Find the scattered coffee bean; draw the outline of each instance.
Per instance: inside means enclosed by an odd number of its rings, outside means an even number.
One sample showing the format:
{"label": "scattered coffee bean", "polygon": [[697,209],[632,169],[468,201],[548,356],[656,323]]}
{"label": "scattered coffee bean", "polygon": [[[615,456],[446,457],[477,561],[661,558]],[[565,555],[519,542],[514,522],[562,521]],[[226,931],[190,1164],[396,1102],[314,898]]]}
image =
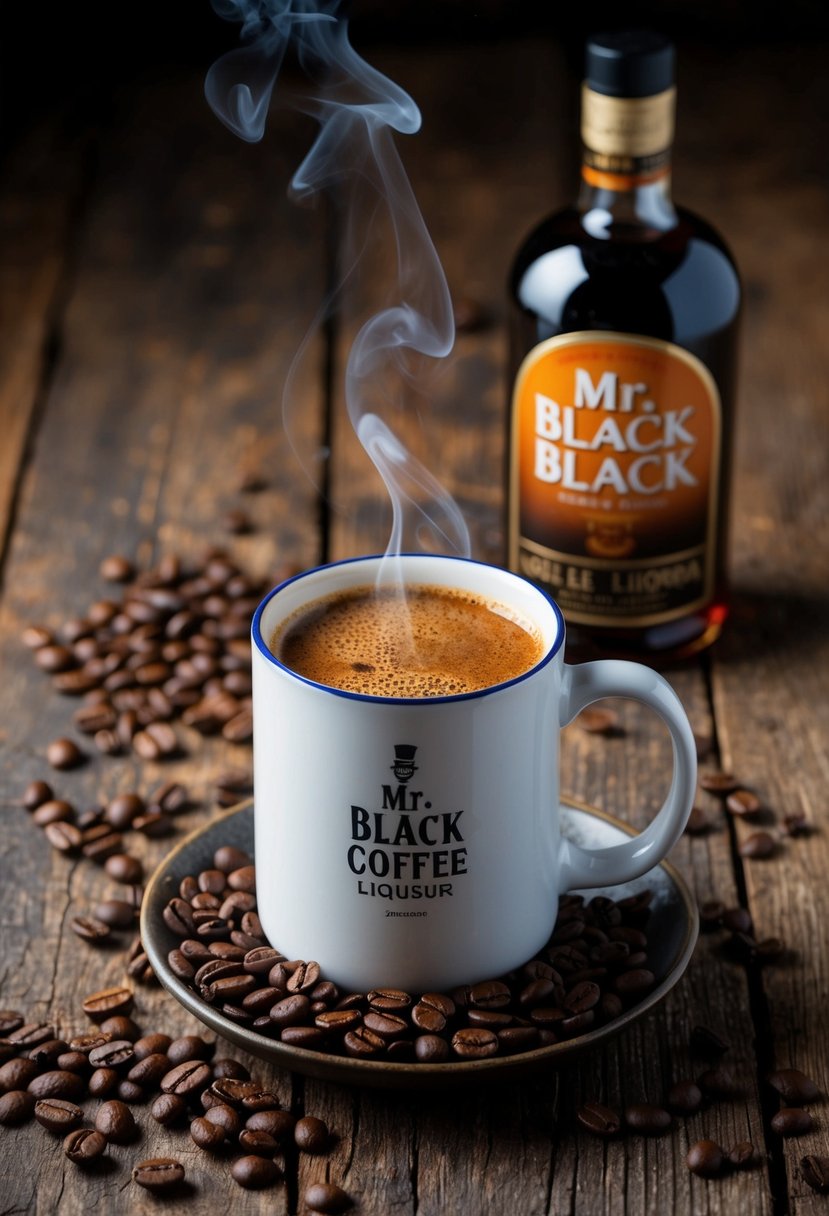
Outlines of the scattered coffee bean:
{"label": "scattered coffee bean", "polygon": [[707,812],[702,807],[693,806],[686,824],[685,830],[688,834],[697,835],[707,832],[711,825],[711,821]]}
{"label": "scattered coffee bean", "polygon": [[69,1133],[63,1143],[64,1154],[77,1165],[84,1165],[100,1158],[105,1151],[107,1144],[107,1138],[101,1133],[92,1129],[80,1128]]}
{"label": "scattered coffee bean", "polygon": [[244,1152],[267,1157],[273,1157],[278,1151],[280,1147],[279,1143],[269,1132],[244,1128],[238,1134],[238,1143]]}
{"label": "scattered coffee bean", "polygon": [[687,1154],[686,1161],[689,1170],[702,1177],[711,1178],[718,1176],[723,1171],[724,1161],[724,1155],[719,1145],[711,1140],[700,1140],[691,1146]]}
{"label": "scattered coffee bean", "polygon": [[59,1134],[63,1134],[79,1126],[83,1119],[83,1110],[71,1101],[50,1097],[35,1102],[34,1113],[36,1120],[49,1131]]}
{"label": "scattered coffee bean", "polygon": [[73,806],[65,800],[59,799],[50,799],[39,806],[33,813],[33,821],[40,827],[44,828],[51,824],[59,822],[71,822],[75,814]]}
{"label": "scattered coffee bean", "polygon": [[727,1154],[728,1162],[736,1169],[746,1169],[753,1165],[756,1157],[754,1146],[750,1141],[740,1141]]}
{"label": "scattered coffee bean", "polygon": [[37,1099],[70,1099],[80,1098],[84,1089],[84,1080],[75,1073],[62,1070],[51,1070],[39,1074],[31,1080],[28,1086],[28,1091]]}
{"label": "scattered coffee bean", "polygon": [[99,567],[99,573],[104,580],[111,582],[124,583],[129,581],[134,577],[135,571],[133,564],[125,557],[118,555],[111,555],[103,559]]}
{"label": "scattered coffee bean", "polygon": [[169,1043],[166,1052],[172,1066],[189,1061],[210,1059],[215,1050],[215,1044],[207,1041],[200,1036],[194,1035],[187,1035],[178,1038]]}
{"label": "scattered coffee bean", "polygon": [[116,986],[91,994],[84,999],[82,1006],[84,1011],[91,1020],[99,1023],[116,1014],[122,1014],[129,1013],[133,1006],[134,998],[132,990],[128,988]]}
{"label": "scattered coffee bean", "polygon": [[762,808],[759,798],[751,791],[741,788],[733,791],[726,797],[726,808],[734,815],[739,817],[755,815]]}
{"label": "scattered coffee bean", "polygon": [[16,1058],[7,1061],[0,1068],[0,1093],[26,1088],[30,1082],[37,1074],[40,1067],[37,1062],[30,1058]]}
{"label": "scattered coffee bean", "polygon": [[265,1131],[270,1135],[281,1145],[290,1144],[294,1139],[295,1130],[298,1120],[291,1112],[277,1109],[268,1110],[255,1112],[247,1118],[245,1126],[250,1130]]}
{"label": "scattered coffee bean", "polygon": [[96,1112],[94,1121],[95,1129],[105,1135],[110,1142],[117,1144],[127,1144],[135,1137],[137,1128],[133,1114],[124,1101],[117,1099],[110,1099],[103,1102]]}
{"label": "scattered coffee bean", "polygon": [[98,918],[86,916],[88,917],[74,917],[69,924],[75,934],[84,940],[93,944],[101,944],[107,941],[111,935],[110,926]]}
{"label": "scattered coffee bean", "polygon": [[272,1159],[256,1155],[246,1155],[236,1159],[231,1166],[231,1175],[238,1184],[246,1189],[257,1189],[272,1185],[281,1178],[281,1171]]}
{"label": "scattered coffee bean", "polygon": [[783,829],[786,834],[793,837],[807,835],[811,830],[811,824],[805,812],[801,811],[798,811],[785,814],[783,821]]}
{"label": "scattered coffee bean", "polygon": [[114,1092],[120,1080],[118,1072],[112,1068],[98,1068],[89,1076],[88,1087],[90,1095],[94,1097],[104,1097]]}
{"label": "scattered coffee bean", "polygon": [[605,1137],[614,1136],[621,1130],[621,1120],[618,1114],[612,1109],[597,1102],[588,1102],[579,1107],[576,1113],[577,1119],[581,1126],[594,1134]]}
{"label": "scattered coffee bean", "polygon": [[33,1114],[35,1107],[35,1100],[32,1094],[23,1090],[9,1090],[0,1097],[0,1126],[17,1126],[27,1121]]}
{"label": "scattered coffee bean", "polygon": [[181,1121],[186,1113],[187,1107],[185,1099],[177,1094],[169,1093],[162,1093],[153,1102],[150,1113],[156,1122],[165,1127],[171,1126]]}
{"label": "scattered coffee bean", "polygon": [[711,793],[724,796],[734,791],[740,787],[737,778],[731,773],[710,771],[699,774],[699,783],[702,788]]}
{"label": "scattered coffee bean", "polygon": [[624,1118],[627,1127],[641,1134],[654,1136],[663,1134],[671,1127],[672,1121],[670,1113],[665,1109],[649,1103],[637,1103],[625,1107]]}
{"label": "scattered coffee bean", "polygon": [[672,1084],[667,1096],[667,1105],[670,1111],[680,1115],[688,1115],[696,1113],[701,1108],[703,1097],[700,1087],[693,1080],[683,1080]]}
{"label": "scattered coffee bean", "polygon": [[584,710],[578,715],[577,722],[580,728],[589,733],[607,735],[613,735],[619,732],[619,716],[613,709],[601,707],[591,707]]}
{"label": "scattered coffee bean", "polygon": [[80,766],[86,759],[86,754],[70,739],[61,737],[55,740],[47,746],[46,757],[49,764],[57,770],[67,770]]}
{"label": "scattered coffee bean", "polygon": [[767,1081],[780,1095],[789,1107],[802,1106],[820,1099],[820,1090],[814,1081],[800,1070],[793,1068],[775,1070],[767,1075]]}
{"label": "scattered coffee bean", "polygon": [[225,1142],[225,1130],[220,1124],[205,1117],[197,1117],[190,1123],[190,1130],[191,1138],[197,1146],[209,1152],[217,1152]]}
{"label": "scattered coffee bean", "polygon": [[311,1212],[319,1213],[323,1216],[335,1216],[353,1206],[353,1202],[349,1195],[341,1188],[335,1184],[328,1182],[315,1182],[306,1188],[303,1195],[303,1200],[306,1206]]}
{"label": "scattered coffee bean", "polygon": [[42,780],[34,780],[26,788],[24,792],[22,801],[25,808],[30,811],[34,811],[45,802],[52,800],[54,796],[52,788],[48,783]]}
{"label": "scattered coffee bean", "polygon": [[771,1126],[774,1131],[785,1138],[797,1136],[804,1134],[813,1129],[814,1123],[811,1113],[800,1107],[783,1107],[771,1118]]}
{"label": "scattered coffee bean", "polygon": [[829,1157],[812,1154],[802,1157],[800,1164],[801,1173],[804,1180],[812,1189],[820,1193],[829,1192]]}
{"label": "scattered coffee bean", "polygon": [[704,932],[710,932],[721,925],[722,917],[726,910],[724,905],[720,900],[714,899],[702,901],[699,907],[700,929]]}
{"label": "scattered coffee bean", "polygon": [[764,859],[772,856],[777,851],[777,841],[768,831],[757,831],[746,837],[740,845],[739,851],[741,856],[752,859]]}
{"label": "scattered coffee bean", "polygon": [[171,1189],[181,1183],[185,1177],[185,1167],[174,1158],[160,1157],[145,1160],[137,1164],[132,1171],[132,1180],[143,1188],[151,1192],[163,1192]]}
{"label": "scattered coffee bean", "polygon": [[324,1152],[329,1145],[330,1135],[327,1125],[320,1119],[313,1116],[304,1116],[297,1121],[294,1127],[294,1142],[301,1151],[314,1154]]}
{"label": "scattered coffee bean", "polygon": [[749,934],[753,932],[753,924],[751,916],[747,909],[739,906],[724,910],[721,919],[722,926],[730,931]]}
{"label": "scattered coffee bean", "polygon": [[722,1062],[704,1071],[697,1079],[698,1085],[705,1095],[714,1098],[733,1098],[738,1096],[743,1092],[743,1088],[729,1067]]}

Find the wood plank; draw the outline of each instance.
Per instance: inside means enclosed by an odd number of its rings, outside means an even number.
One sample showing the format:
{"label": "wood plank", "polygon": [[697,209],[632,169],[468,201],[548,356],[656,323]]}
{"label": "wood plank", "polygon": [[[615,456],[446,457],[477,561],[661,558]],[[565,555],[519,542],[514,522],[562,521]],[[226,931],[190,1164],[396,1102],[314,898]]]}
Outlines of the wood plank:
{"label": "wood plank", "polygon": [[4,157],[2,190],[0,194],[0,367],[2,371],[0,414],[0,536],[5,546],[29,433],[48,366],[52,325],[69,272],[69,242],[76,218],[77,206],[88,172],[88,140],[64,128],[42,123],[14,142]]}
{"label": "wood plank", "polygon": [[[108,552],[123,552],[146,563],[164,553],[179,552],[187,562],[201,560],[209,544],[225,546],[258,577],[266,577],[283,561],[308,564],[319,559],[316,490],[293,472],[278,401],[281,386],[323,289],[321,215],[297,210],[285,197],[288,176],[308,134],[301,124],[279,117],[266,143],[254,150],[235,142],[208,111],[196,74],[118,99],[77,259],[76,287],[61,318],[62,348],[30,467],[26,471],[6,573],[0,621],[4,750],[0,775],[5,826],[1,848],[4,886],[16,894],[3,908],[3,1005],[54,1018],[62,1033],[83,1029],[82,995],[124,979],[124,951],[94,952],[71,933],[68,920],[117,887],[89,862],[70,862],[54,853],[17,803],[28,779],[48,773],[43,752],[49,739],[66,733],[74,703],[55,695],[19,642],[20,630],[33,618],[53,626],[111,590],[98,577],[98,563]],[[143,1115],[147,1129],[138,1145],[111,1151],[120,1168],[102,1177],[73,1170],[36,1125],[0,1136],[0,1171],[6,1208],[78,1214],[102,1203],[108,1212],[128,1211],[136,1202],[123,1170],[140,1153],[180,1152],[199,1197],[190,1210],[259,1211],[257,1197],[241,1192],[226,1171],[215,1171],[184,1133],[166,1134]],[[251,765],[249,746],[200,742],[191,734],[192,754],[171,766],[104,759],[54,778],[55,790],[83,806],[130,787],[148,791],[172,775],[188,784],[204,807],[184,820],[190,827],[216,813],[212,790],[220,768]],[[160,990],[141,988],[137,995],[138,1021],[183,1033],[200,1027]],[[313,366],[301,379],[300,443],[319,445],[322,390]],[[235,540],[221,524],[225,509],[244,505],[257,525],[251,535]],[[237,482],[252,467],[268,480],[262,494],[241,498]],[[256,1073],[291,1103],[291,1079],[263,1066]],[[167,850],[168,841],[135,843],[149,870]],[[273,1211],[287,1210],[284,1187],[272,1199]],[[19,1170],[22,1156],[35,1163],[33,1172]],[[153,1206],[173,1211],[173,1199]]]}
{"label": "wood plank", "polygon": [[[814,1077],[825,1095],[829,1090],[829,1051],[821,993],[829,990],[829,962],[821,927],[829,916],[829,896],[823,879],[829,859],[824,810],[827,769],[829,643],[825,624],[829,618],[829,504],[826,478],[827,424],[827,359],[824,339],[829,313],[824,289],[829,262],[822,233],[827,202],[826,177],[814,171],[814,149],[827,139],[827,112],[818,87],[818,49],[801,47],[795,54],[770,49],[753,55],[740,74],[743,86],[724,107],[720,89],[700,94],[699,131],[717,121],[719,154],[714,173],[687,183],[691,201],[706,209],[716,201],[722,226],[731,236],[748,287],[735,490],[734,558],[736,598],[733,624],[714,660],[712,674],[718,730],[724,765],[757,793],[765,809],[759,823],[741,822],[734,825],[737,844],[759,827],[778,830],[786,814],[806,813],[815,830],[809,837],[780,840],[779,855],[766,861],[743,860],[741,870],[758,936],[782,935],[792,953],[789,963],[762,971],[762,986],[770,1020],[766,1039],[760,1042],[763,1067],[797,1067]],[[799,1216],[825,1210],[825,1201],[803,1182],[798,1162],[806,1153],[829,1154],[829,1131],[820,1104],[813,1133],[775,1146],[785,1158],[790,1210]],[[769,1116],[777,1107],[775,1095],[767,1090]]]}

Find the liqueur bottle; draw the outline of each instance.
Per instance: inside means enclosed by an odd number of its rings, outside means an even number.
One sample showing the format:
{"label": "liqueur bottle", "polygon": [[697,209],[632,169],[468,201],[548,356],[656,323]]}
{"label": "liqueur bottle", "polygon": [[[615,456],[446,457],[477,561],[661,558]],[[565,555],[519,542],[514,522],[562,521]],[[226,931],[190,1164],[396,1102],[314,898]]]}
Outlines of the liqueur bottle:
{"label": "liqueur bottle", "polygon": [[723,240],[707,222],[671,202],[670,165],[675,91],[673,45],[659,33],[634,31],[593,37],[588,41],[582,99],[582,183],[577,205],[543,221],[523,244],[512,271],[511,396],[508,443],[508,564],[554,595],[568,622],[568,648],[583,657],[595,653],[625,654],[656,663],[692,654],[718,637],[727,614],[725,571],[736,346],[741,294],[738,272]]}

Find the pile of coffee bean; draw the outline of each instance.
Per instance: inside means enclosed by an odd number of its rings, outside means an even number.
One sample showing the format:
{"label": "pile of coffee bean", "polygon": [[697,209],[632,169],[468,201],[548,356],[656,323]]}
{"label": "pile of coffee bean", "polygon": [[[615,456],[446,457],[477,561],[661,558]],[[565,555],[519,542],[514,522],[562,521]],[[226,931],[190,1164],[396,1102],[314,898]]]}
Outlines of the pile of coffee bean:
{"label": "pile of coffee bean", "polygon": [[[768,828],[759,828],[741,836],[738,847],[741,856],[750,860],[764,860],[778,855],[786,837],[807,836],[812,828],[805,812],[801,811],[786,814],[780,824],[770,808],[765,806],[756,792],[749,788],[733,773],[712,769],[702,771],[699,776],[699,784],[702,790],[721,801],[725,809],[734,819],[752,821],[761,817],[769,823]],[[713,822],[707,810],[701,806],[693,806],[685,831],[692,835],[706,833],[711,827]]]}
{"label": "pile of coffee bean", "polygon": [[553,935],[539,955],[511,974],[442,993],[413,994],[384,986],[365,993],[342,992],[322,974],[316,961],[289,960],[266,940],[256,910],[255,869],[251,856],[230,845],[216,849],[212,867],[182,880],[178,894],[164,907],[164,922],[180,941],[167,958],[173,973],[229,1020],[292,1046],[363,1060],[434,1063],[482,1060],[497,1055],[512,1055],[567,1040],[614,1020],[651,990],[657,979],[648,964],[646,929],[652,893],[646,890],[618,902],[599,895],[587,902],[579,895],[563,895]]}
{"label": "pile of coffee bean", "polygon": [[[166,1128],[188,1128],[192,1142],[213,1158],[229,1162],[231,1177],[248,1190],[274,1185],[283,1179],[287,1161],[299,1153],[325,1154],[334,1140],[323,1119],[284,1109],[275,1094],[251,1077],[248,1069],[237,1060],[215,1058],[215,1044],[196,1034],[175,1038],[160,1032],[144,1033],[132,1017],[134,995],[128,987],[115,987],[88,995],[82,1008],[95,1027],[64,1039],[57,1036],[53,1024],[26,1022],[19,1011],[0,1010],[0,1127],[15,1127],[34,1119],[52,1135],[63,1137],[64,1155],[80,1167],[99,1159],[110,1144],[130,1146],[142,1137],[132,1106],[150,1103],[150,1117]],[[133,1182],[151,1192],[176,1191],[185,1177],[185,1165],[172,1157],[138,1160],[130,1171]],[[338,1213],[352,1206],[352,1198],[333,1182],[311,1184],[302,1199],[312,1212]],[[90,1099],[100,1100],[91,1112],[80,1105]]]}
{"label": "pile of coffee bean", "polygon": [[[144,760],[163,760],[180,754],[185,742],[174,726],[178,721],[204,735],[219,733],[230,742],[247,743],[252,735],[250,621],[267,586],[249,576],[223,551],[212,551],[200,567],[187,569],[177,555],[166,556],[153,568],[138,574],[130,560],[113,554],[101,563],[102,578],[121,587],[120,597],[102,597],[91,604],[84,615],[67,620],[55,631],[33,623],[23,631],[22,640],[59,693],[83,699],[73,718],[76,730],[91,738],[97,751],[114,756],[130,750]],[[56,768],[75,767],[86,755],[73,740],[62,738],[51,743],[46,756]]]}

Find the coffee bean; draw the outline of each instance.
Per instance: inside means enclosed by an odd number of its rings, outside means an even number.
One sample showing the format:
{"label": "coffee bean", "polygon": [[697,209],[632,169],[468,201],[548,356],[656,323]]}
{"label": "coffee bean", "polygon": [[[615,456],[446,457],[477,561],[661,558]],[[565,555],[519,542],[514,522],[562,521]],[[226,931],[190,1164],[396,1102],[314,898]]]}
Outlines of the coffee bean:
{"label": "coffee bean", "polygon": [[52,644],[54,640],[52,633],[44,627],[36,625],[29,625],[21,632],[21,643],[29,649],[35,650],[47,645]]}
{"label": "coffee bean", "polygon": [[166,1054],[172,1042],[171,1036],[157,1032],[153,1032],[139,1037],[133,1044],[136,1058],[140,1060],[154,1054]]}
{"label": "coffee bean", "polygon": [[73,715],[73,722],[77,729],[83,733],[94,736],[103,731],[113,731],[117,721],[117,714],[113,706],[108,702],[81,706]]}
{"label": "coffee bean", "polygon": [[29,1058],[17,1058],[9,1060],[0,1067],[0,1093],[26,1088],[31,1080],[38,1074],[39,1066],[35,1061]]}
{"label": "coffee bean", "polygon": [[323,1120],[313,1116],[304,1116],[296,1122],[294,1129],[294,1144],[302,1151],[313,1154],[325,1152],[330,1141],[329,1129]]}
{"label": "coffee bean", "polygon": [[88,1083],[88,1091],[92,1097],[103,1097],[113,1092],[116,1088],[120,1079],[117,1071],[112,1068],[98,1068],[90,1075]]}
{"label": "coffee bean", "polygon": [[121,794],[110,800],[105,809],[105,817],[110,824],[119,830],[127,829],[138,816],[144,813],[146,806],[144,799],[136,793]]}
{"label": "coffee bean", "polygon": [[127,1040],[133,1044],[141,1037],[141,1030],[137,1023],[130,1017],[122,1014],[107,1017],[100,1025],[100,1032],[114,1038]]}
{"label": "coffee bean", "polygon": [[725,796],[739,788],[739,783],[736,777],[731,773],[710,771],[699,774],[699,783],[703,789],[714,794]]}
{"label": "coffee bean", "polygon": [[166,1053],[172,1066],[189,1061],[210,1059],[215,1050],[215,1044],[206,1040],[200,1036],[194,1035],[186,1035],[173,1040],[168,1046]]}
{"label": "coffee bean", "polygon": [[132,990],[128,988],[116,986],[88,995],[82,1003],[83,1010],[92,1021],[100,1023],[112,1015],[129,1013],[133,1006],[134,998]]}
{"label": "coffee bean", "polygon": [[83,1118],[83,1110],[71,1101],[49,1097],[35,1102],[34,1113],[36,1120],[49,1131],[59,1134],[63,1134],[79,1126]]}
{"label": "coffee bean", "polygon": [[665,1109],[649,1103],[639,1103],[626,1106],[624,1113],[624,1119],[628,1128],[641,1134],[654,1136],[663,1134],[671,1127],[672,1121],[670,1113]]}
{"label": "coffee bean", "polygon": [[266,1131],[255,1130],[244,1128],[238,1135],[239,1146],[246,1152],[266,1157],[274,1157],[280,1146],[277,1140]]}
{"label": "coffee bean", "polygon": [[46,782],[42,780],[36,780],[29,783],[24,792],[22,800],[23,806],[29,811],[34,811],[45,802],[53,800],[54,794],[51,786]]}
{"label": "coffee bean", "polygon": [[819,1099],[820,1091],[815,1082],[800,1070],[793,1068],[776,1070],[768,1074],[766,1078],[769,1084],[777,1091],[788,1106],[801,1106]]}
{"label": "coffee bean", "polygon": [[804,1134],[813,1128],[814,1122],[810,1113],[801,1107],[782,1107],[771,1119],[771,1129],[783,1137],[788,1138]]}
{"label": "coffee bean", "polygon": [[85,917],[76,917],[71,920],[70,927],[75,934],[84,940],[93,944],[102,944],[108,940],[111,933],[110,926],[97,918],[89,916]]}
{"label": "coffee bean", "polygon": [[189,903],[179,898],[174,897],[165,905],[162,914],[165,923],[172,932],[183,937],[190,937],[195,931],[195,927],[192,910]]}
{"label": "coffee bean", "polygon": [[728,1162],[736,1169],[745,1169],[750,1167],[754,1163],[755,1157],[755,1152],[753,1144],[749,1141],[740,1141],[727,1154]]}
{"label": "coffee bean", "polygon": [[219,1103],[207,1109],[205,1117],[208,1121],[217,1125],[222,1129],[227,1139],[234,1139],[238,1137],[241,1127],[241,1115],[230,1106],[224,1103]]}
{"label": "coffee bean", "polygon": [[733,932],[751,934],[753,931],[753,924],[751,916],[746,908],[738,907],[734,907],[725,910],[722,915],[721,922],[723,927]]}
{"label": "coffee bean", "polygon": [[120,555],[111,555],[103,559],[99,567],[100,575],[105,581],[123,583],[130,581],[135,576],[135,569],[129,559]]}
{"label": "coffee bean", "polygon": [[749,835],[742,841],[739,850],[741,856],[752,859],[764,859],[773,855],[777,849],[777,840],[767,831],[758,831]]}
{"label": "coffee bean", "polygon": [[68,1045],[63,1039],[52,1039],[44,1042],[31,1049],[28,1054],[29,1060],[33,1062],[42,1070],[54,1067],[59,1057],[68,1050]]}
{"label": "coffee bean", "polygon": [[323,1216],[335,1216],[353,1206],[353,1202],[349,1195],[341,1188],[335,1184],[328,1182],[314,1182],[304,1190],[303,1198],[305,1205],[313,1212],[323,1214]]}
{"label": "coffee bean", "polygon": [[800,1164],[801,1173],[804,1180],[812,1189],[820,1193],[829,1192],[829,1157],[810,1154],[802,1158]]}
{"label": "coffee bean", "polygon": [[762,808],[759,798],[751,791],[740,788],[729,794],[726,799],[726,806],[733,815],[740,817],[754,815]]}
{"label": "coffee bean", "polygon": [[689,1170],[702,1177],[710,1178],[715,1177],[721,1173],[724,1165],[724,1156],[721,1147],[712,1140],[700,1140],[691,1146],[687,1154],[686,1161]]}
{"label": "coffee bean", "polygon": [[170,1126],[180,1121],[186,1112],[187,1106],[185,1099],[178,1094],[168,1093],[162,1093],[153,1102],[150,1113],[156,1122],[165,1127]]}
{"label": "coffee bean", "polygon": [[209,1085],[212,1079],[212,1072],[208,1064],[199,1060],[189,1060],[177,1065],[169,1071],[161,1078],[160,1085],[162,1092],[178,1094],[185,1097],[195,1094]]}
{"label": "coffee bean", "polygon": [[698,806],[693,806],[690,812],[685,828],[686,833],[693,835],[700,835],[706,833],[711,826],[711,820],[706,810]]}
{"label": "coffee bean", "polygon": [[236,1159],[231,1166],[231,1175],[238,1184],[246,1189],[257,1189],[272,1185],[281,1178],[281,1173],[274,1160],[256,1155],[246,1155]]}
{"label": "coffee bean", "polygon": [[710,932],[720,926],[723,915],[726,909],[722,901],[715,899],[710,899],[702,902],[699,906],[700,929],[704,932]]}
{"label": "coffee bean", "polygon": [[76,1164],[84,1165],[100,1158],[105,1151],[107,1144],[107,1139],[102,1133],[86,1128],[80,1128],[69,1133],[64,1140],[63,1147],[65,1155]]}
{"label": "coffee bean", "polygon": [[54,1027],[48,1023],[26,1023],[7,1035],[7,1040],[17,1048],[22,1049],[31,1049],[47,1041],[55,1038]]}
{"label": "coffee bean", "polygon": [[667,1094],[667,1105],[669,1110],[676,1114],[687,1115],[696,1113],[702,1107],[703,1095],[699,1086],[691,1080],[682,1080],[673,1084]]}
{"label": "coffee bean", "polygon": [[56,1062],[58,1068],[62,1070],[84,1074],[88,1071],[88,1057],[82,1053],[68,1050],[58,1057]]}
{"label": "coffee bean", "polygon": [[194,1119],[190,1125],[190,1132],[193,1142],[199,1147],[209,1152],[217,1152],[225,1142],[225,1132],[222,1126],[201,1116]]}
{"label": "coffee bean", "polygon": [[110,1142],[117,1144],[127,1144],[136,1136],[136,1123],[131,1111],[123,1101],[118,1099],[111,1099],[103,1102],[96,1112],[94,1120],[95,1129],[105,1135]]}
{"label": "coffee bean", "polygon": [[28,1086],[28,1091],[37,1099],[70,1099],[80,1098],[85,1088],[83,1079],[75,1073],[61,1070],[52,1070],[40,1074],[31,1080]]}
{"label": "coffee bean", "polygon": [[468,1027],[457,1031],[452,1037],[451,1046],[455,1054],[462,1059],[482,1059],[496,1054],[498,1050],[498,1041],[497,1036],[493,1031],[483,1028]]}
{"label": "coffee bean", "polygon": [[54,674],[64,672],[75,665],[75,659],[70,649],[58,643],[49,643],[40,646],[34,652],[35,662],[40,669],[50,674]]}
{"label": "coffee bean", "polygon": [[511,999],[511,994],[508,986],[500,981],[492,980],[483,982],[473,986],[470,991],[470,1002],[476,1007],[482,1009],[501,1009],[508,1005]]}
{"label": "coffee bean", "polygon": [[742,1086],[735,1077],[730,1068],[722,1063],[703,1072],[697,1079],[699,1086],[705,1095],[716,1098],[733,1098],[739,1096],[742,1092]]}
{"label": "coffee bean", "polygon": [[255,893],[255,867],[251,865],[245,866],[230,872],[227,876],[227,882],[231,889]]}
{"label": "coffee bean", "polygon": [[59,770],[68,770],[79,766],[87,759],[86,754],[69,738],[59,738],[47,745],[46,757],[49,764]]}
{"label": "coffee bean", "polygon": [[9,1090],[0,1097],[0,1126],[17,1126],[25,1122],[32,1116],[35,1106],[35,1099],[31,1094],[23,1090]]}
{"label": "coffee bean", "polygon": [[584,1104],[577,1109],[576,1116],[580,1125],[594,1134],[605,1137],[614,1136],[620,1131],[621,1123],[619,1115],[612,1109],[597,1102],[590,1102]]}
{"label": "coffee bean", "polygon": [[213,863],[215,868],[224,874],[228,874],[232,872],[252,865],[252,858],[245,852],[233,846],[221,846],[214,854]]}
{"label": "coffee bean", "polygon": [[613,735],[619,731],[619,717],[615,710],[608,708],[591,707],[581,711],[576,720],[578,725],[587,732],[592,734]]}
{"label": "coffee bean", "polygon": [[102,924],[107,931],[111,928],[121,929],[131,927],[135,920],[135,910],[128,902],[120,900],[107,900],[95,905],[93,918],[83,918],[95,924]]}
{"label": "coffee bean", "polygon": [[804,811],[799,810],[785,815],[783,821],[783,829],[787,835],[795,837],[809,834],[812,829],[808,817]]}
{"label": "coffee bean", "polygon": [[169,816],[162,812],[154,812],[150,811],[135,818],[132,824],[133,829],[150,838],[160,838],[171,834],[174,830],[173,822]]}
{"label": "coffee bean", "polygon": [[74,807],[68,802],[61,799],[50,799],[39,806],[33,813],[33,821],[39,826],[44,828],[52,824],[60,822],[71,822],[74,817]]}
{"label": "coffee bean", "polygon": [[90,1065],[96,1068],[100,1067],[117,1068],[123,1065],[131,1065],[134,1061],[135,1057],[132,1043],[127,1040],[113,1040],[91,1050],[88,1057]]}
{"label": "coffee bean", "polygon": [[167,1191],[179,1185],[185,1179],[185,1167],[176,1159],[165,1157],[146,1159],[138,1164],[132,1170],[132,1180],[143,1188],[151,1192],[162,1192]]}
{"label": "coffee bean", "polygon": [[82,846],[82,852],[88,859],[101,864],[111,855],[120,851],[123,847],[123,838],[120,833],[110,832],[101,833],[96,829],[91,829],[95,833],[94,838],[88,840]]}

